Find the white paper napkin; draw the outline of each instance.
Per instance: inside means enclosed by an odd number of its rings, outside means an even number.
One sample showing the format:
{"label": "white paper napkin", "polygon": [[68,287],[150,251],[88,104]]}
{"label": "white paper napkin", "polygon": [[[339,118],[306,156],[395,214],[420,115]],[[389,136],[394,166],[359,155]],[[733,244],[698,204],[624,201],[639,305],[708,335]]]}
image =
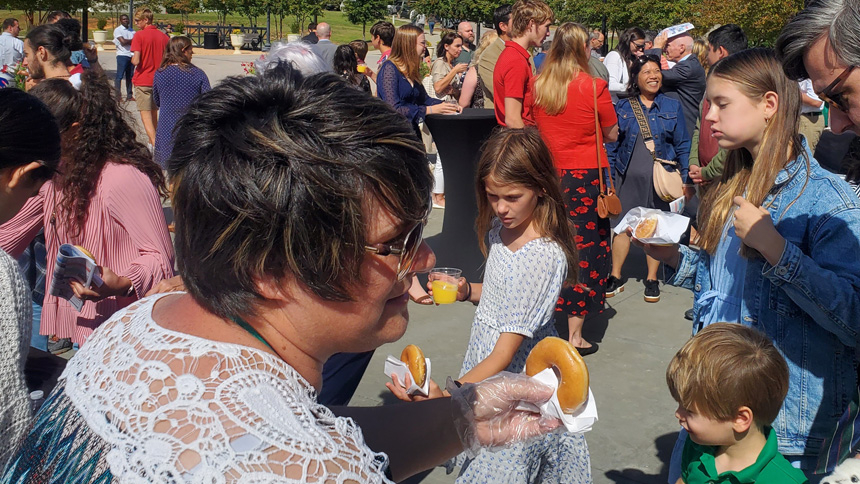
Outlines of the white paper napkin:
{"label": "white paper napkin", "polygon": [[530,410],[545,416],[555,417],[560,419],[568,432],[577,433],[584,433],[590,431],[594,423],[598,420],[598,416],[596,402],[590,387],[588,391],[588,398],[585,405],[572,414],[567,414],[563,412],[557,396],[558,380],[552,368],[548,368],[531,377],[546,385],[551,386],[554,390],[550,399],[539,407],[529,403],[520,403],[517,408],[524,410]]}
{"label": "white paper napkin", "polygon": [[402,387],[406,379],[407,374],[412,382],[410,387],[406,389],[408,394],[412,395],[417,394],[425,396],[429,396],[429,383],[431,375],[431,363],[429,358],[425,358],[426,366],[426,378],[423,386],[419,387],[415,382],[407,365],[399,359],[389,354],[385,360],[384,369],[384,374],[390,378],[392,375],[396,375]]}
{"label": "white paper napkin", "polygon": [[669,245],[678,243],[685,232],[689,223],[690,219],[682,215],[674,213],[664,212],[660,210],[641,207],[636,207],[627,212],[627,213],[619,223],[614,230],[615,234],[620,234],[628,228],[634,229],[640,221],[656,214],[659,218],[655,234],[651,237],[642,239],[636,238],[641,242],[656,245]]}

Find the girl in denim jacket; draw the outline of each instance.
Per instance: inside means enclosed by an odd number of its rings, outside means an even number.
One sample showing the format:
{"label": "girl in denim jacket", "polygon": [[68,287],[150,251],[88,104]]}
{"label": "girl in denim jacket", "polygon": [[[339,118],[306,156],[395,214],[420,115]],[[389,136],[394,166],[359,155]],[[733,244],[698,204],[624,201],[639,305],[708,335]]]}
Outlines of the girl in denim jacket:
{"label": "girl in denim jacket", "polygon": [[[730,150],[724,175],[701,203],[699,250],[676,246],[667,247],[643,246],[648,254],[677,270],[668,283],[694,290],[694,333],[713,322],[724,321],[749,325],[767,334],[789,363],[790,390],[773,425],[778,435],[779,451],[810,476],[821,446],[847,405],[856,386],[854,364],[860,317],[860,202],[845,182],[820,168],[798,131],[800,97],[795,83],[786,78],[772,51],[756,48],[732,55],[711,68],[706,94],[712,106],[706,115],[721,148]],[[670,482],[677,480],[677,466],[670,467]]]}

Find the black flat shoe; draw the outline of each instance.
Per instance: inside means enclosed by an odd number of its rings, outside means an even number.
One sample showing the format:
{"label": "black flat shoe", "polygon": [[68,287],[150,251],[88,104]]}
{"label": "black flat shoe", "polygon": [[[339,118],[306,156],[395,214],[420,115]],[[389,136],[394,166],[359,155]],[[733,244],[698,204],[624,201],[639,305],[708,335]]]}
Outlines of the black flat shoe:
{"label": "black flat shoe", "polygon": [[599,347],[597,343],[592,343],[592,346],[586,348],[576,347],[575,346],[576,349],[582,357],[596,353],[598,351]]}

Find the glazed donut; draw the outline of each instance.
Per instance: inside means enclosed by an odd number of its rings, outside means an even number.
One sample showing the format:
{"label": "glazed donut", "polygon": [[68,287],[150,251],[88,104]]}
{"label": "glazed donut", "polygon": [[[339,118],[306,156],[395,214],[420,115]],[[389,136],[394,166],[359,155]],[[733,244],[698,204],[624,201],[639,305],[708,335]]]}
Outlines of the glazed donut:
{"label": "glazed donut", "polygon": [[422,350],[417,345],[409,344],[403,351],[400,358],[408,367],[412,376],[413,380],[418,387],[423,387],[426,379],[426,364],[425,357]]}
{"label": "glazed donut", "polygon": [[96,260],[94,255],[85,248],[79,245],[75,245],[74,247],[80,251],[85,255],[87,256],[95,262]]}
{"label": "glazed donut", "polygon": [[588,398],[589,376],[587,366],[573,345],[566,340],[556,337],[546,337],[535,345],[528,356],[526,362],[526,372],[527,376],[533,376],[548,368],[554,368],[560,380],[557,391],[557,397],[564,413],[572,414],[584,404]]}
{"label": "glazed donut", "polygon": [[655,234],[658,222],[658,218],[655,214],[640,221],[637,225],[634,231],[634,236],[638,239],[643,239],[651,237]]}

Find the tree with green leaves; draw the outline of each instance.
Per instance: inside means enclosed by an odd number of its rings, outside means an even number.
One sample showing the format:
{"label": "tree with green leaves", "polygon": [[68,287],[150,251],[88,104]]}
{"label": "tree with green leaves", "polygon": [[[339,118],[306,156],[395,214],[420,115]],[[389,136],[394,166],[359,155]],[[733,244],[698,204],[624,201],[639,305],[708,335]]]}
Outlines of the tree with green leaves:
{"label": "tree with green leaves", "polygon": [[63,10],[71,12],[79,10],[86,7],[88,3],[86,0],[5,0],[6,8],[10,10],[23,10],[27,23],[31,27],[42,23],[46,15],[52,11],[57,10]]}
{"label": "tree with green leaves", "polygon": [[371,22],[374,22],[384,18],[386,13],[387,0],[344,0],[344,11],[349,21],[354,24],[362,24],[362,38],[366,38],[366,25]]}
{"label": "tree with green leaves", "polygon": [[218,17],[218,23],[221,25],[226,25],[227,23],[226,19],[228,15],[236,10],[236,4],[235,0],[204,0],[204,7],[217,13]]}

